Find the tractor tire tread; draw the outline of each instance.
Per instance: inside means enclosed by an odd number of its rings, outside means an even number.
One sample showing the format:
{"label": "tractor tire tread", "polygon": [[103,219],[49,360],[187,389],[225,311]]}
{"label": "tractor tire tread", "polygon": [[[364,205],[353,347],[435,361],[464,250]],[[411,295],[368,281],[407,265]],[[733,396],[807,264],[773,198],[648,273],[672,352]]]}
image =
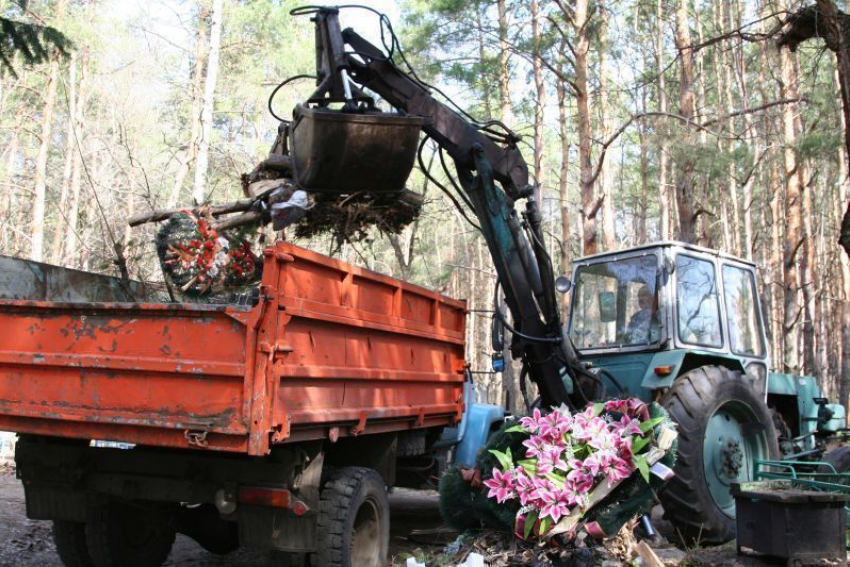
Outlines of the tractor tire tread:
{"label": "tractor tire tread", "polygon": [[[723,515],[716,507],[705,482],[703,468],[703,436],[707,419],[722,402],[724,386],[728,391],[749,387],[741,373],[723,367],[713,366],[704,366],[689,371],[677,380],[660,401],[677,424],[679,433],[675,475],[659,494],[665,511],[665,517],[671,521],[686,544],[720,544],[735,537],[734,520]],[[778,455],[778,445],[772,424],[764,404],[758,406],[756,397],[752,394],[753,403],[747,402],[757,415],[761,414],[767,428],[768,449],[772,456]]]}

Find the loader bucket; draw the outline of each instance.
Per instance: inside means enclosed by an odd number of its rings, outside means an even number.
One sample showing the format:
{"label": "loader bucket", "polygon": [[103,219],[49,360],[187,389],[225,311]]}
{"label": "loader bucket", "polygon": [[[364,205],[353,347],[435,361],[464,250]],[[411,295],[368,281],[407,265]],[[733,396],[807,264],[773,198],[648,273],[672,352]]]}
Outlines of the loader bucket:
{"label": "loader bucket", "polygon": [[421,127],[429,121],[420,116],[404,116],[379,112],[369,113],[350,113],[324,108],[312,108],[300,104],[296,107],[290,129],[291,151],[294,178],[298,186],[307,191],[333,193],[351,193],[361,191],[379,193],[393,192],[402,190],[414,164]]}

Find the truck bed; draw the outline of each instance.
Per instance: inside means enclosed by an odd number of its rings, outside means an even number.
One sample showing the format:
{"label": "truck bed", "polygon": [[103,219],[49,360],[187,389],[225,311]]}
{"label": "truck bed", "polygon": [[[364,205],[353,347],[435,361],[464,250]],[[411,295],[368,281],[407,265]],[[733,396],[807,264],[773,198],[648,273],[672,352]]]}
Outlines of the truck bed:
{"label": "truck bed", "polygon": [[455,424],[461,417],[466,303],[284,243],[264,250],[264,272],[259,301],[254,307],[184,304],[82,303],[0,300],[0,430],[90,440],[108,440],[152,446],[214,450],[260,455],[267,454],[272,444]]}

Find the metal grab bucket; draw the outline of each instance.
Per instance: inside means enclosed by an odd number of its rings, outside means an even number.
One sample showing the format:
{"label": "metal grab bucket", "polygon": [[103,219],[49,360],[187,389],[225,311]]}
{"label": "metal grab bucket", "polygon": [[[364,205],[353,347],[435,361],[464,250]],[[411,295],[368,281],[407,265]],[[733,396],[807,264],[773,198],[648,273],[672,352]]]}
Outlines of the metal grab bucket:
{"label": "metal grab bucket", "polygon": [[300,104],[296,107],[290,129],[291,151],[294,180],[301,189],[314,192],[349,193],[360,191],[382,193],[399,191],[403,189],[415,161],[421,127],[428,122],[428,118],[380,113],[350,113],[324,108],[312,108]]}

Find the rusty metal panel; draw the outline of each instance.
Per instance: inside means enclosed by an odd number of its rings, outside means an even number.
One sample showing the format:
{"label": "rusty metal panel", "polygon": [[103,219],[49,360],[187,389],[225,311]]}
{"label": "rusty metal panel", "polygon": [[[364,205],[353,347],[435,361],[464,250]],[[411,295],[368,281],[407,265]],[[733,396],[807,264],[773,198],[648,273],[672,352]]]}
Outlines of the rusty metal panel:
{"label": "rusty metal panel", "polygon": [[121,302],[163,301],[167,298],[152,287],[137,281],[125,281],[118,278],[7,256],[0,256],[0,299],[19,299],[56,301]]}
{"label": "rusty metal panel", "polygon": [[279,244],[264,251],[264,273],[259,302],[254,308],[190,304],[124,303],[89,303],[0,300],[0,426],[2,430],[88,439],[104,439],[155,446],[200,448],[263,455],[274,444],[339,435],[356,435],[453,424],[461,417],[466,303],[286,244]]}
{"label": "rusty metal panel", "polygon": [[[55,420],[52,434],[75,437],[82,422],[109,426],[95,437],[147,444],[148,438],[120,433],[115,437],[107,436],[106,430],[115,431],[117,426],[175,429],[178,437],[187,432],[201,436],[213,433],[242,436],[247,433],[244,398],[246,324],[225,309],[175,305],[87,304],[35,302],[0,302],[0,363],[0,416],[37,420]],[[186,439],[180,445],[201,444],[207,439]],[[157,439],[154,428],[147,431]]]}
{"label": "rusty metal panel", "polygon": [[279,349],[274,370],[278,384],[274,421],[280,432],[275,440],[284,442],[289,434],[297,436],[300,429],[345,425],[340,434],[370,433],[381,421],[394,420],[397,430],[453,423],[462,413],[462,395],[466,304],[413,285],[343,263],[284,243],[279,249],[293,259],[284,263],[281,273],[277,340]]}

